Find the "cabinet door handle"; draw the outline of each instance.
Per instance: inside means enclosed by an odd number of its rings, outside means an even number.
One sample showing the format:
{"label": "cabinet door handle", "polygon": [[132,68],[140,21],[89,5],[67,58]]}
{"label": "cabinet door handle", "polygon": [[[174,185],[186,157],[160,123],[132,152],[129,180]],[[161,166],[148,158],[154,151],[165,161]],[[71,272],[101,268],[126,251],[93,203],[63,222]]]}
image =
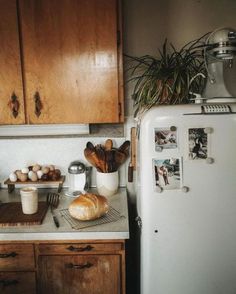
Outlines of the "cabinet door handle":
{"label": "cabinet door handle", "polygon": [[35,106],[35,113],[38,118],[41,114],[41,111],[43,107],[41,100],[40,95],[38,91],[36,91],[34,96]]}
{"label": "cabinet door handle", "polygon": [[10,107],[12,114],[14,117],[15,119],[18,116],[20,104],[18,98],[15,93],[14,91],[11,96],[11,98],[8,104]]}
{"label": "cabinet door handle", "polygon": [[14,257],[18,255],[16,252],[9,252],[11,253],[0,254],[0,258],[5,258]]}
{"label": "cabinet door handle", "polygon": [[13,286],[19,283],[19,281],[17,280],[0,280],[0,285],[1,283],[3,288],[9,286]]}
{"label": "cabinet door handle", "polygon": [[93,265],[94,264],[88,262],[84,264],[75,264],[71,263],[65,264],[65,267],[71,269],[83,269],[92,267]]}
{"label": "cabinet door handle", "polygon": [[67,250],[74,252],[79,252],[90,251],[95,247],[93,247],[90,245],[88,245],[84,247],[75,247],[71,245],[72,246],[67,247]]}

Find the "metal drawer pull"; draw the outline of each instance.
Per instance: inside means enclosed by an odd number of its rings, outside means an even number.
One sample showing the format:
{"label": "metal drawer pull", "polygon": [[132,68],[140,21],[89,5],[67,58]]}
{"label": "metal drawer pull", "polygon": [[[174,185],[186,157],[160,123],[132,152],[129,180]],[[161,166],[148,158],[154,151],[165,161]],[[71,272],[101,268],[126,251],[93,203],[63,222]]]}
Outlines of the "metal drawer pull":
{"label": "metal drawer pull", "polygon": [[38,91],[36,91],[34,96],[35,106],[35,113],[38,118],[41,114],[41,111],[43,107],[41,100],[40,95]]}
{"label": "metal drawer pull", "polygon": [[16,252],[10,252],[12,253],[0,254],[0,258],[5,258],[14,257],[18,255]]}
{"label": "metal drawer pull", "polygon": [[72,246],[67,247],[67,250],[74,252],[79,252],[90,251],[95,247],[93,247],[89,245],[88,245],[85,247],[75,247],[71,245]]}
{"label": "metal drawer pull", "polygon": [[10,107],[13,117],[16,118],[18,116],[20,105],[18,98],[15,93],[14,91],[11,96],[10,102],[8,104]]}
{"label": "metal drawer pull", "polygon": [[3,288],[9,286],[13,286],[19,283],[19,281],[17,280],[0,280],[0,285],[1,283]]}
{"label": "metal drawer pull", "polygon": [[71,263],[65,264],[65,267],[68,268],[73,269],[71,268],[76,269],[82,269],[89,268],[93,266],[93,264],[92,264],[88,262],[84,264],[75,264]]}

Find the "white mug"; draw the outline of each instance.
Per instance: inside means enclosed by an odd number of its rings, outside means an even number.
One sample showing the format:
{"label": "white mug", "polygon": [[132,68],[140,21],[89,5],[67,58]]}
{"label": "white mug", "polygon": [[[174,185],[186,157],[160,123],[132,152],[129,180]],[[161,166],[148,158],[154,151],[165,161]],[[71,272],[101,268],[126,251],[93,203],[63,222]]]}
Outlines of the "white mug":
{"label": "white mug", "polygon": [[31,187],[26,187],[21,189],[20,192],[21,198],[22,210],[24,214],[33,214],[37,212],[38,210],[38,191],[36,187],[30,186]]}
{"label": "white mug", "polygon": [[105,196],[105,197],[110,196],[111,196],[117,193],[118,188],[119,184],[119,178],[118,171],[114,171],[116,172],[109,173],[105,173],[97,172],[96,176],[96,180],[97,188],[99,194]]}

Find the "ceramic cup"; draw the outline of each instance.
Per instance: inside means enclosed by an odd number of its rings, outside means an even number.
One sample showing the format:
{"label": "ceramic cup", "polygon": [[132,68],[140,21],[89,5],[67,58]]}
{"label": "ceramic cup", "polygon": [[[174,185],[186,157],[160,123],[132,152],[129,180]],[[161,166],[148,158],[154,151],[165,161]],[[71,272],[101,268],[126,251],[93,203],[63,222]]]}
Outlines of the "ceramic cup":
{"label": "ceramic cup", "polygon": [[20,192],[21,198],[22,210],[24,214],[33,214],[37,212],[38,210],[38,191],[36,187],[30,186],[31,187],[26,187],[21,189]]}
{"label": "ceramic cup", "polygon": [[109,173],[105,173],[97,172],[96,176],[96,180],[97,188],[99,194],[105,196],[105,197],[114,195],[117,192],[119,184],[119,178],[118,171],[114,171],[116,172]]}

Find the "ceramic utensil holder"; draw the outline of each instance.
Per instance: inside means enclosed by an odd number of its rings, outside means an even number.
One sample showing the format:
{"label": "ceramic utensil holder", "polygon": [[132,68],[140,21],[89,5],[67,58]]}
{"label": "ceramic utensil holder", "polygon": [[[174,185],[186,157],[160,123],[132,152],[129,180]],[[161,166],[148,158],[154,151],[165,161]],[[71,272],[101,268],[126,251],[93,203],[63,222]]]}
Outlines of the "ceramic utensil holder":
{"label": "ceramic utensil holder", "polygon": [[38,191],[36,187],[30,186],[32,187],[26,187],[21,189],[20,192],[21,198],[22,210],[24,214],[33,214],[37,212],[38,210]]}
{"label": "ceramic utensil holder", "polygon": [[97,188],[99,194],[104,196],[107,197],[111,196],[117,193],[118,188],[119,184],[119,176],[118,171],[114,171],[116,172],[109,173],[105,173],[97,172],[96,176],[96,180]]}

